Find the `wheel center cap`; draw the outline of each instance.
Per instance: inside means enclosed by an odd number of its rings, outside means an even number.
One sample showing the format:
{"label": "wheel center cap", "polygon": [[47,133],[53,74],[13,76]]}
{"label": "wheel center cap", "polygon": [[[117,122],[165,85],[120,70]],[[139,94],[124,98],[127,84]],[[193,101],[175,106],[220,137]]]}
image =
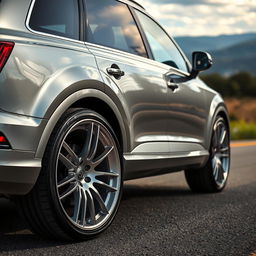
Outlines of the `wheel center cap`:
{"label": "wheel center cap", "polygon": [[82,180],[84,178],[84,174],[83,171],[79,171],[81,172],[78,172],[77,176],[79,180]]}
{"label": "wheel center cap", "polygon": [[84,181],[88,183],[92,180],[88,177],[86,177],[87,172],[92,168],[88,165],[85,166],[83,167],[84,166],[79,166],[77,170],[77,178],[80,180],[86,180]]}

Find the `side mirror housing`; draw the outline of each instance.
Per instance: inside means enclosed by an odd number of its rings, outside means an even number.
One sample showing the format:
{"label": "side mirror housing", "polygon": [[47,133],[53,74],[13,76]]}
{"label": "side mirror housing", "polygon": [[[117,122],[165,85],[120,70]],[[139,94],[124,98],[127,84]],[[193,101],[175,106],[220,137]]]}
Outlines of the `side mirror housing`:
{"label": "side mirror housing", "polygon": [[193,52],[192,57],[193,67],[193,71],[198,73],[205,70],[209,69],[212,65],[213,63],[212,58],[210,54],[206,52],[200,52],[196,51],[198,52]]}

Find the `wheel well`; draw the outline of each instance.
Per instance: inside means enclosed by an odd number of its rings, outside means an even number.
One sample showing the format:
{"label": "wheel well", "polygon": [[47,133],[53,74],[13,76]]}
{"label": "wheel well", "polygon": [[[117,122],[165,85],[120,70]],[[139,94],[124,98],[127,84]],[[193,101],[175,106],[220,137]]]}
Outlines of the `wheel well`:
{"label": "wheel well", "polygon": [[[205,145],[207,149],[210,149],[211,140],[213,131],[213,126],[217,117],[219,116],[223,118],[227,124],[227,125],[229,132],[230,133],[230,130],[229,117],[228,117],[226,112],[222,109],[218,109],[215,113],[214,115],[214,119],[211,119],[211,121],[210,126],[208,131],[208,128],[206,132],[207,134],[206,145]],[[229,137],[230,135],[229,133]]]}
{"label": "wheel well", "polygon": [[84,108],[92,110],[98,113],[104,117],[106,119],[113,129],[115,133],[120,144],[121,149],[123,149],[123,139],[121,129],[117,118],[115,114],[108,104],[107,104],[103,101],[96,98],[90,97],[89,98],[85,98],[78,101],[73,104],[70,108]]}
{"label": "wheel well", "polygon": [[229,124],[229,119],[226,114],[225,112],[221,111],[218,113],[218,116],[222,116],[220,117],[224,118],[224,119],[226,122],[229,130],[230,127]]}

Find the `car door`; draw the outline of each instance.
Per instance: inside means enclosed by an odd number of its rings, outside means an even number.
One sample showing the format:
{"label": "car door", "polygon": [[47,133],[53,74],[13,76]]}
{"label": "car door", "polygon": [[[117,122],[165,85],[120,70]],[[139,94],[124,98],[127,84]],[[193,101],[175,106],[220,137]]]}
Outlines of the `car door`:
{"label": "car door", "polygon": [[[204,89],[200,87],[201,83],[199,79],[193,79],[189,81],[181,82],[182,83],[173,82],[179,78],[183,78],[189,75],[188,70],[189,68],[187,63],[179,50],[175,44],[163,29],[152,19],[145,14],[137,10],[135,10],[136,15],[140,23],[149,45],[151,49],[153,58],[162,65],[163,71],[163,78],[165,81],[168,88],[168,108],[167,135],[171,145],[170,152],[185,151],[189,151],[193,150],[193,145],[191,148],[191,143],[198,144],[203,144],[204,134],[204,130],[206,123],[207,114],[205,110],[205,96]],[[194,150],[199,147],[194,146]]]}
{"label": "car door", "polygon": [[106,90],[111,89],[119,98],[128,117],[127,124],[129,128],[131,149],[132,153],[137,154],[151,154],[168,153],[168,139],[166,135],[166,131],[168,115],[167,108],[167,97],[168,89],[165,82],[162,77],[163,72],[163,68],[153,61],[148,59],[146,50],[141,36],[128,6],[121,2],[113,0],[107,0],[103,1],[97,0],[87,0],[86,3],[88,26],[88,33],[86,45],[90,51],[94,54],[100,71],[104,81],[107,86]]}

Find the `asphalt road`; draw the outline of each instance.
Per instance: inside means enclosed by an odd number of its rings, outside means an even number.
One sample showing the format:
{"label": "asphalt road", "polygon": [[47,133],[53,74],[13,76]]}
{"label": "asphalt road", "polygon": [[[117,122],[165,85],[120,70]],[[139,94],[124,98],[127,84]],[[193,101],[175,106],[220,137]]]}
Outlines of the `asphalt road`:
{"label": "asphalt road", "polygon": [[118,214],[111,227],[102,235],[96,239],[81,243],[63,244],[52,241],[46,241],[32,234],[27,228],[18,215],[14,205],[5,199],[0,199],[0,255],[215,255],[253,255],[256,251],[256,146],[249,147],[237,147],[232,149],[232,169],[228,185],[224,192],[216,194],[193,194],[188,188],[184,179],[183,173],[171,174],[128,182],[125,185],[123,200]]}

